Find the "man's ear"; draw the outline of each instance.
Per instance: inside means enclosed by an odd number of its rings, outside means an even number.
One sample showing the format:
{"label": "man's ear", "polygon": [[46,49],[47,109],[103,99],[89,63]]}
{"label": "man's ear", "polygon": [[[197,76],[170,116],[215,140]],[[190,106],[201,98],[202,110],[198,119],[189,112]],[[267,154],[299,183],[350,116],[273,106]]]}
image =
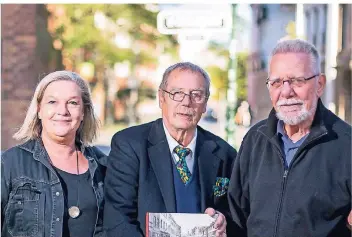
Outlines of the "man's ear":
{"label": "man's ear", "polygon": [[163,104],[165,100],[163,91],[159,90],[158,90],[159,104],[159,108],[161,109],[162,108],[162,104]]}
{"label": "man's ear", "polygon": [[317,86],[318,86],[317,90],[317,94],[320,98],[321,97],[324,91],[326,84],[326,78],[325,74],[320,74],[317,82]]}
{"label": "man's ear", "polygon": [[202,113],[205,113],[207,109],[207,104],[209,97],[208,97],[205,102],[205,103],[203,107]]}

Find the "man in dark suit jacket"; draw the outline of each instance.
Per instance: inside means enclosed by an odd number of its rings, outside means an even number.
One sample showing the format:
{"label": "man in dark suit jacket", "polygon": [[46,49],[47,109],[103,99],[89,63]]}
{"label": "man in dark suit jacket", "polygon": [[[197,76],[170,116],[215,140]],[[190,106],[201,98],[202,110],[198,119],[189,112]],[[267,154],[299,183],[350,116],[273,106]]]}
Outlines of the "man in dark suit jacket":
{"label": "man in dark suit jacket", "polygon": [[162,111],[162,118],[146,124],[129,128],[115,134],[111,143],[111,150],[108,160],[105,189],[104,227],[108,237],[138,237],[145,236],[146,230],[146,212],[191,213],[206,213],[212,216],[218,214],[215,224],[217,236],[226,236],[226,231],[232,224],[227,225],[225,217],[228,211],[227,189],[233,162],[237,152],[222,139],[196,125],[206,110],[206,106],[209,95],[210,80],[206,72],[196,65],[189,63],[178,63],[168,68],[165,72],[159,90],[159,105]]}

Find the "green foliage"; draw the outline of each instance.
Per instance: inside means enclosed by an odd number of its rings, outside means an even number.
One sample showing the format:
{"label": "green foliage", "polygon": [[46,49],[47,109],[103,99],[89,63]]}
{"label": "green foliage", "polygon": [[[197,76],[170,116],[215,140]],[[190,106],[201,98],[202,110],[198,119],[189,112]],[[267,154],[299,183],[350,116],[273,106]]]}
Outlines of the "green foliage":
{"label": "green foliage", "polygon": [[[62,40],[64,53],[73,59],[78,53],[78,49],[82,49],[86,52],[93,52],[81,60],[90,61],[103,61],[104,64],[112,65],[116,62],[125,60],[134,61],[138,55],[139,63],[155,63],[159,54],[150,51],[156,50],[156,46],[159,44],[165,45],[165,48],[171,48],[177,45],[177,41],[173,37],[162,35],[156,30],[157,14],[146,9],[144,4],[63,4],[56,6],[64,8],[64,14],[57,19],[62,23],[55,28],[54,38]],[[117,47],[113,40],[117,32],[128,35],[132,42],[132,47],[127,49]],[[106,30],[100,30],[95,26],[94,17],[97,12],[103,13],[110,22]],[[142,42],[149,49],[140,50],[131,50],[136,47],[136,42]]]}
{"label": "green foliage", "polygon": [[228,74],[226,70],[222,70],[222,69],[216,66],[210,66],[206,68],[206,70],[209,74],[211,79],[211,87],[215,89],[215,93],[213,97],[214,99],[219,100],[220,98],[220,93],[226,93],[226,91],[228,87]]}
{"label": "green foliage", "polygon": [[[247,62],[248,54],[249,53],[243,52],[237,54],[236,80],[237,88],[236,93],[238,104],[242,101],[247,100],[247,70],[246,66]],[[206,69],[209,74],[211,78],[212,87],[217,90],[214,96],[214,99],[219,99],[220,93],[226,93],[228,88],[229,79],[228,81],[228,71],[213,65],[206,68]],[[229,57],[228,55],[228,51],[222,50],[218,50],[219,54]]]}
{"label": "green foliage", "polygon": [[[138,102],[143,101],[147,99],[156,99],[156,93],[155,89],[145,86],[142,83],[142,86],[138,87]],[[121,89],[117,91],[116,96],[117,99],[123,100],[127,99],[130,95],[131,93],[131,89],[129,88],[121,88]]]}
{"label": "green foliage", "polygon": [[247,100],[247,68],[246,64],[247,64],[248,53],[243,52],[237,54],[237,71],[236,78],[237,88],[236,92],[237,100],[237,104],[240,104],[242,101]]}
{"label": "green foliage", "polygon": [[296,29],[296,23],[294,21],[290,21],[287,25],[285,29],[288,37],[289,39],[293,39],[297,38]]}

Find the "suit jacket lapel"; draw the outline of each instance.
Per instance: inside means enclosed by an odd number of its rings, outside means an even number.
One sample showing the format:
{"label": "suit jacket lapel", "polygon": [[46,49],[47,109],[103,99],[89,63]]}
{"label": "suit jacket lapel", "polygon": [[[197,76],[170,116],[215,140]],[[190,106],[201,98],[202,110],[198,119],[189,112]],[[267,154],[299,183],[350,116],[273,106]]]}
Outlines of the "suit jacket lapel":
{"label": "suit jacket lapel", "polygon": [[176,212],[176,206],[174,186],[173,179],[173,169],[171,156],[168,144],[162,124],[162,120],[158,119],[153,125],[148,139],[151,145],[148,149],[148,153],[151,164],[155,174],[163,197],[167,212]]}
{"label": "suit jacket lapel", "polygon": [[201,195],[201,208],[203,212],[210,204],[212,199],[213,193],[213,186],[215,183],[220,163],[221,159],[217,157],[214,153],[216,148],[217,148],[217,144],[212,140],[206,140],[206,139],[202,131],[198,126],[197,148],[197,152],[199,171],[199,175]]}

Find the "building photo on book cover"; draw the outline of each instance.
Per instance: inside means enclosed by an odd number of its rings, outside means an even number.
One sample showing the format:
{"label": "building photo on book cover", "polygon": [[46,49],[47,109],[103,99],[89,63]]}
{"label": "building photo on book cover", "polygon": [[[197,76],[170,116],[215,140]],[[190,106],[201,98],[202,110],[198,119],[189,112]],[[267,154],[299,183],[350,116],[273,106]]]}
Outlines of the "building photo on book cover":
{"label": "building photo on book cover", "polygon": [[179,213],[146,213],[146,237],[215,237],[216,230],[214,227],[216,216],[212,217],[207,214],[180,213]]}

